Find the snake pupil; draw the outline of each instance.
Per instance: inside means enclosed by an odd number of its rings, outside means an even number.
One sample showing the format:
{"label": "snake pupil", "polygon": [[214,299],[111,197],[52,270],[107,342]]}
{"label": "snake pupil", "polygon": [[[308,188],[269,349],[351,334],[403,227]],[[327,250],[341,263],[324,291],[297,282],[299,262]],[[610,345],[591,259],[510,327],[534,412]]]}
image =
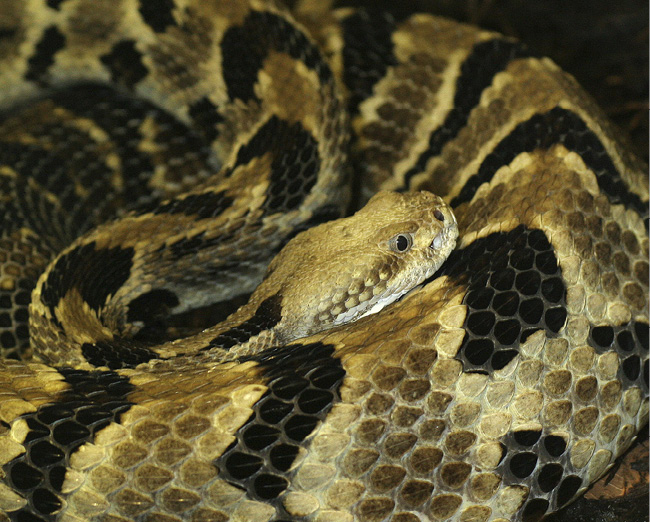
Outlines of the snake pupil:
{"label": "snake pupil", "polygon": [[411,244],[411,240],[410,236],[400,234],[395,237],[393,241],[394,248],[392,249],[398,252],[404,252],[410,248]]}

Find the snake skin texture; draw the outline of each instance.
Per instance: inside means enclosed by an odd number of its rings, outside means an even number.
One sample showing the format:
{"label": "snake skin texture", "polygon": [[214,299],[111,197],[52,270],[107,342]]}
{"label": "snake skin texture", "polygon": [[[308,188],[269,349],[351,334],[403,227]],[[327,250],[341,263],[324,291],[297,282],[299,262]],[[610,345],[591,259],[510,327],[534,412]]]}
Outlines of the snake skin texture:
{"label": "snake skin texture", "polygon": [[[425,14],[395,15],[351,8],[310,10],[307,3],[294,13],[263,0],[0,0],[0,429],[0,521],[205,522],[315,521],[320,522],[535,522],[570,502],[610,468],[648,420],[648,188],[644,165],[571,77],[507,37]],[[237,347],[277,325],[291,304],[280,292],[260,301],[242,321],[211,333],[177,337],[213,327],[200,312],[196,323],[182,318],[254,292],[275,254],[302,231],[346,214],[380,190],[434,192],[453,208],[459,233],[456,250],[421,286],[376,314],[268,349],[240,353]],[[391,272],[381,265],[353,284],[337,289],[334,306],[353,308]],[[333,252],[345,237],[332,232],[316,248]],[[361,253],[349,264],[363,266]],[[302,258],[289,260],[300,271]]]}

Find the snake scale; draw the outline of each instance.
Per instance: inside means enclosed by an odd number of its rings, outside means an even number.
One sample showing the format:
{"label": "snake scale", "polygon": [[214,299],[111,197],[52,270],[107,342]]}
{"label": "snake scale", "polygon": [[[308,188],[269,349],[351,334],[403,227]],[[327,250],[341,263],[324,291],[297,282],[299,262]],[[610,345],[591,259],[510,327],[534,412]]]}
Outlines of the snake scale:
{"label": "snake scale", "polygon": [[[534,522],[568,503],[613,465],[648,419],[648,189],[643,166],[572,78],[510,38],[425,14],[397,15],[301,2],[293,12],[262,0],[0,0],[0,408],[0,521],[193,521]],[[252,293],[251,300],[223,322],[212,307]],[[332,221],[369,201],[354,217]]]}

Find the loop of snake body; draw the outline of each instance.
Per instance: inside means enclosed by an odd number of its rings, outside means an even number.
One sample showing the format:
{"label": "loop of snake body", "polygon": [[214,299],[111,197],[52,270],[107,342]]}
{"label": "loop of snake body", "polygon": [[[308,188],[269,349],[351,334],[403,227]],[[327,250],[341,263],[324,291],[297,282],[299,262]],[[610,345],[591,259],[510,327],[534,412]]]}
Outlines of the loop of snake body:
{"label": "loop of snake body", "polygon": [[[275,4],[260,1],[148,0],[0,0],[0,521],[389,521],[534,522],[567,504],[612,466],[648,419],[648,190],[643,166],[572,78],[509,38],[422,13],[400,17],[352,8],[331,10],[300,4],[293,15]],[[215,303],[227,308],[253,291],[250,300],[224,321],[216,320]],[[351,218],[338,219],[370,200]]]}

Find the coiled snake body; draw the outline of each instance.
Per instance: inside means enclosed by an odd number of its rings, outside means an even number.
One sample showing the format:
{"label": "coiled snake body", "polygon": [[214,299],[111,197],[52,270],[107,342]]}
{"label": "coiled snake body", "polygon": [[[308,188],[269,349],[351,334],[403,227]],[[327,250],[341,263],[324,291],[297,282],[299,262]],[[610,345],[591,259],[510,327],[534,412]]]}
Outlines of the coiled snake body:
{"label": "coiled snake body", "polygon": [[[511,39],[424,14],[399,18],[362,10],[296,11],[300,24],[275,3],[190,0],[0,0],[0,181],[1,185],[0,360],[0,520],[205,521],[534,521],[568,503],[611,466],[648,419],[648,285],[647,190],[642,163],[626,150],[610,125],[576,83],[547,59],[534,58]],[[194,311],[254,291],[274,255],[286,244],[247,306],[217,326],[187,320]],[[387,188],[354,217],[300,233],[345,213],[352,183],[358,203]],[[421,282],[420,287],[380,310]]]}

